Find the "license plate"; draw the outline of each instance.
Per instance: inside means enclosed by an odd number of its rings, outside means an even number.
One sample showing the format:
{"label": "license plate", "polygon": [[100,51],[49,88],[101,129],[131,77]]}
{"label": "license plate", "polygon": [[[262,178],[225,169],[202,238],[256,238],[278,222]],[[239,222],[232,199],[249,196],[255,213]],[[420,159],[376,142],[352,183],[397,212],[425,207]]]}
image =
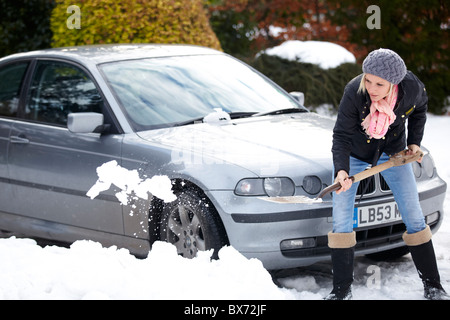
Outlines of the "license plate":
{"label": "license plate", "polygon": [[359,227],[363,227],[381,224],[388,223],[396,221],[401,220],[401,216],[396,202],[390,202],[377,205],[368,206],[360,207],[355,207],[354,211],[353,222],[354,222],[353,227],[355,228]]}

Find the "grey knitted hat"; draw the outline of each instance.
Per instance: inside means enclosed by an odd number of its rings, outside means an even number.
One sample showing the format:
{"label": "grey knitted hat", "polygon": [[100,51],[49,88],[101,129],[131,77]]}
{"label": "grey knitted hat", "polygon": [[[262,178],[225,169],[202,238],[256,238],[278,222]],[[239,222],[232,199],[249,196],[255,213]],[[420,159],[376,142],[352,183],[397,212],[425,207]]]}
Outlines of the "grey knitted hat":
{"label": "grey knitted hat", "polygon": [[370,52],[363,62],[362,68],[364,73],[366,73],[374,75],[384,79],[394,84],[398,84],[402,81],[406,74],[407,70],[405,64],[403,60],[398,54],[391,50],[382,48],[377,50]]}

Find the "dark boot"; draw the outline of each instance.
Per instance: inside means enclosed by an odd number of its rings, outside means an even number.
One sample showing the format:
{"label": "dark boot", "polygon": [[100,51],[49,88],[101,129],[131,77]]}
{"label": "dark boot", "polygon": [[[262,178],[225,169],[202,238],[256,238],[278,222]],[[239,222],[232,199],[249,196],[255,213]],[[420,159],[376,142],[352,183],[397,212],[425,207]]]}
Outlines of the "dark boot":
{"label": "dark boot", "polygon": [[441,285],[439,272],[437,266],[435,254],[431,238],[432,235],[428,225],[424,230],[413,234],[404,233],[403,238],[409,249],[414,263],[421,279],[424,285],[424,298],[431,300],[449,300],[450,296],[445,291]]}
{"label": "dark boot", "polygon": [[355,232],[350,233],[328,233],[328,244],[331,249],[331,254],[333,273],[333,289],[329,295],[323,299],[328,300],[348,300],[352,298],[351,287],[353,280],[354,251],[356,243]]}

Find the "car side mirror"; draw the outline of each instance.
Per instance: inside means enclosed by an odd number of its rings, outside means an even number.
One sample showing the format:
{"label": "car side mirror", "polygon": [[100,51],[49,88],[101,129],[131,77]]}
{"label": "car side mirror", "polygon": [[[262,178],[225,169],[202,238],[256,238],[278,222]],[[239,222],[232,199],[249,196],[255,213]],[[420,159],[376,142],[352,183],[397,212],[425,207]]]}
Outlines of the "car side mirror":
{"label": "car side mirror", "polygon": [[302,92],[294,91],[289,93],[300,105],[304,106],[305,96],[304,98],[304,93]]}
{"label": "car side mirror", "polygon": [[101,133],[105,130],[104,119],[103,114],[91,112],[80,112],[78,113],[69,113],[68,116],[67,126],[69,130],[74,133]]}

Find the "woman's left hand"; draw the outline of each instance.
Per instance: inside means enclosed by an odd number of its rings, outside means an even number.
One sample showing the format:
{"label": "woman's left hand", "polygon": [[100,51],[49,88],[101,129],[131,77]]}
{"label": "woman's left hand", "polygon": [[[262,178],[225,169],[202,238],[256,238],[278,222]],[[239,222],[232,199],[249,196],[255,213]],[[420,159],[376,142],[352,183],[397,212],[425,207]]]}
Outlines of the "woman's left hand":
{"label": "woman's left hand", "polygon": [[[412,155],[418,153],[416,152],[421,152],[421,150],[419,146],[415,144],[410,144],[412,145],[408,145],[408,150],[406,154],[408,155]],[[421,163],[423,157],[422,157],[417,160],[418,163]]]}

